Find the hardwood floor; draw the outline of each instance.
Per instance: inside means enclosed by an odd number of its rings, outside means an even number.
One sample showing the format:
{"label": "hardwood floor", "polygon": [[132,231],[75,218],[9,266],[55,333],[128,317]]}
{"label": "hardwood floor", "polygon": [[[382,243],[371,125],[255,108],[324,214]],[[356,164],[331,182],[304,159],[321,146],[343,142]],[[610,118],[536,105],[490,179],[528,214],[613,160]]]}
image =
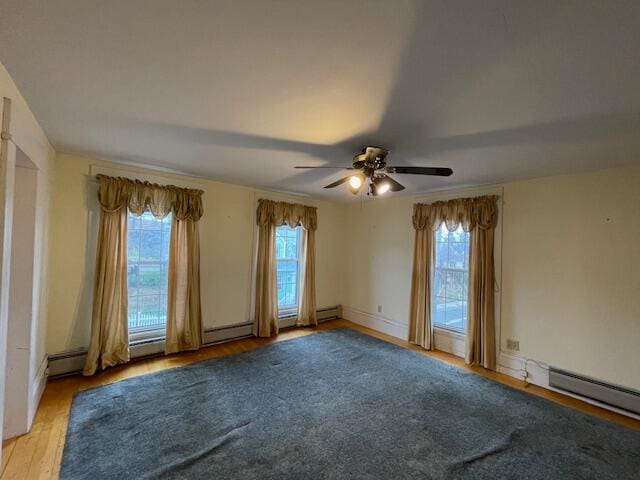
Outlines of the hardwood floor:
{"label": "hardwood floor", "polygon": [[525,386],[523,382],[503,374],[465,365],[462,359],[443,352],[427,352],[406,342],[344,320],[335,320],[320,324],[318,328],[296,328],[282,331],[276,339],[264,339],[250,338],[233,341],[203,348],[199,351],[137,360],[127,365],[114,368],[91,377],[73,376],[49,381],[30,433],[3,442],[2,469],[1,480],[18,479],[58,479],[67,423],[73,394],[78,391],[135,376],[188,364],[196,361],[238,353],[271,343],[311,334],[317,331],[341,327],[347,327],[413,350],[485,376],[511,386],[600,417],[640,430],[640,422],[564,395],[535,386]]}

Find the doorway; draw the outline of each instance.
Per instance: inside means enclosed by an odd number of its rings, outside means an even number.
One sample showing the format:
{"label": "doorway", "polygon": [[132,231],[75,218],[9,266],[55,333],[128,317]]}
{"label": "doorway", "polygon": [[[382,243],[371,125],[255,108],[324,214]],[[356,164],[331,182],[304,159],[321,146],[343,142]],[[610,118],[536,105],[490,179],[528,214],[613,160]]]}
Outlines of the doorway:
{"label": "doorway", "polygon": [[25,433],[30,429],[39,398],[38,363],[38,337],[36,333],[38,314],[38,290],[34,281],[36,260],[36,232],[38,170],[36,166],[23,151],[17,148],[16,154],[11,242],[8,319],[5,388],[5,403],[3,437],[8,438]]}

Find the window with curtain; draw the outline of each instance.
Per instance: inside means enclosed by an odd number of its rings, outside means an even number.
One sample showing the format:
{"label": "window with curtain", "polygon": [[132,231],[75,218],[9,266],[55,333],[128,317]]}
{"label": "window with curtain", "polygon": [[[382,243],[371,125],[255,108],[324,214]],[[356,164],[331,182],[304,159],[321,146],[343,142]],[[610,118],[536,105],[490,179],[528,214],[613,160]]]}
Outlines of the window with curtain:
{"label": "window with curtain", "polygon": [[167,300],[169,245],[171,230],[172,215],[168,214],[164,219],[157,219],[147,210],[140,217],[129,212],[128,217],[128,321],[130,336],[137,336],[146,333],[156,333],[164,336],[167,313]]}
{"label": "window with curtain", "polygon": [[432,313],[433,325],[465,333],[467,324],[469,268],[470,234],[461,227],[450,233],[444,222],[435,233],[435,263],[432,293]]}
{"label": "window with curtain", "polygon": [[298,306],[300,273],[301,245],[301,237],[302,227],[291,228],[285,225],[276,228],[276,238],[275,242],[277,275],[277,286],[278,308],[281,313],[287,314],[296,310]]}

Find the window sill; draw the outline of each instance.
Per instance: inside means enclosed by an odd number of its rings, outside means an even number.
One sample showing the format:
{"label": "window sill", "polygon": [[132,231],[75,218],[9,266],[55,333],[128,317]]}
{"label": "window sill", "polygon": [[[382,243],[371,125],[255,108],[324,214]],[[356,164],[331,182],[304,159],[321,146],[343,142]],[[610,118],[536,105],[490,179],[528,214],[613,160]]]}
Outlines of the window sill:
{"label": "window sill", "polygon": [[153,342],[164,341],[166,332],[164,328],[160,329],[148,330],[130,332],[129,337],[129,342],[130,346]]}
{"label": "window sill", "polygon": [[290,308],[282,310],[279,310],[278,314],[278,318],[281,319],[289,318],[298,316],[297,315],[297,307],[293,307],[295,308]]}
{"label": "window sill", "polygon": [[466,332],[457,329],[445,327],[445,326],[438,325],[433,327],[434,332],[437,332],[446,335],[463,339],[466,338]]}

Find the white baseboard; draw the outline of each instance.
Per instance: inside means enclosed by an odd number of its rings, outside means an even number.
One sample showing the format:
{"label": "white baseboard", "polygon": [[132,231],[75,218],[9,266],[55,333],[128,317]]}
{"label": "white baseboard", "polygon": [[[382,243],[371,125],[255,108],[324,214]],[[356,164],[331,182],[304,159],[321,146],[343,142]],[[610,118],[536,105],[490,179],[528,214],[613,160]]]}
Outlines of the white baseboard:
{"label": "white baseboard", "polygon": [[626,410],[623,410],[596,400],[553,387],[549,385],[549,373],[548,368],[543,367],[544,363],[533,359],[529,359],[507,352],[500,352],[498,366],[498,371],[513,377],[525,381],[525,372],[527,382],[541,387],[582,401],[607,410],[639,420],[640,416]]}
{"label": "white baseboard", "polygon": [[548,368],[541,366],[543,362],[527,360],[526,358],[507,352],[501,351],[498,357],[498,372],[503,373],[521,380],[525,380],[525,369],[527,382],[544,388],[549,389],[549,377]]}
{"label": "white baseboard", "polygon": [[347,306],[342,306],[342,318],[351,321],[355,323],[406,341],[408,337],[408,325],[400,323],[391,319],[379,315],[373,314]]}
{"label": "white baseboard", "polygon": [[[358,324],[403,340],[407,340],[408,336],[408,325],[396,321],[380,315],[374,314],[350,307],[342,306],[342,318]],[[461,357],[465,357],[465,335],[444,329],[435,328],[434,331],[434,347],[435,349]]]}

